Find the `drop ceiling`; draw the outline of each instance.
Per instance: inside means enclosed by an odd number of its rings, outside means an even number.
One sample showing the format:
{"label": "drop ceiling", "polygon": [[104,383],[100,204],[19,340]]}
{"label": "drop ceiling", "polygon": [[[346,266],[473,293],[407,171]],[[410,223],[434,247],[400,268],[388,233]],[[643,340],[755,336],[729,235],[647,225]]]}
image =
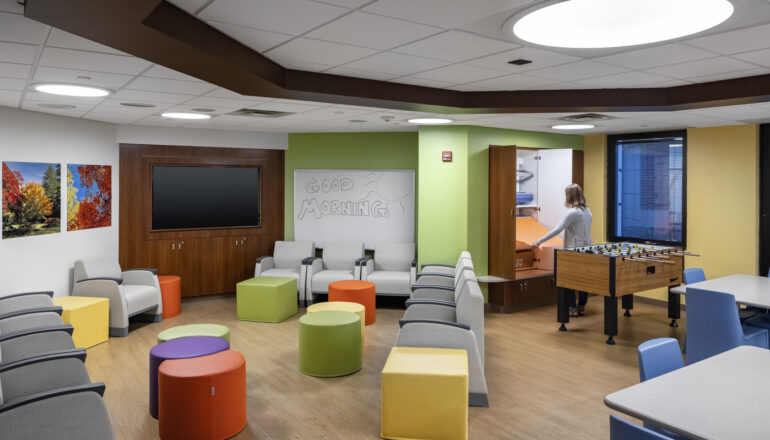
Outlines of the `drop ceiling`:
{"label": "drop ceiling", "polygon": [[[734,18],[710,32],[674,42],[625,50],[556,50],[523,45],[505,33],[501,26],[511,14],[533,2],[517,0],[324,0],[174,0],[177,6],[285,67],[462,91],[515,90],[557,90],[594,88],[665,87],[770,73],[770,1],[735,1],[739,11]],[[248,131],[299,132],[412,131],[417,129],[404,120],[429,113],[242,95],[24,17],[22,7],[13,0],[0,0],[0,105],[119,124],[182,126]],[[701,127],[770,121],[770,102],[671,112],[601,112],[616,118],[599,122],[593,132],[643,131],[691,126]],[[546,131],[567,113],[449,114],[459,124],[541,131]],[[30,86],[42,80],[97,85],[116,91],[106,99],[57,97],[36,92]],[[214,118],[204,121],[176,121],[159,117],[162,111],[190,111],[207,108]],[[251,118],[226,114],[241,107],[294,113],[280,118]],[[507,62],[521,57],[533,63],[515,67]],[[75,105],[75,109],[40,107],[52,104]],[[126,107],[124,103],[155,106],[151,107]]]}

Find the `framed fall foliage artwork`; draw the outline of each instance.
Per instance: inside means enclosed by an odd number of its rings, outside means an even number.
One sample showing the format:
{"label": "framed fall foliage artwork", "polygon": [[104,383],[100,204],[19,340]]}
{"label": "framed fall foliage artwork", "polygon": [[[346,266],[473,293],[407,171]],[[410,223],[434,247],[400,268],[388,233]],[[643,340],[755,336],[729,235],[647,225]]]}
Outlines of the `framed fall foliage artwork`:
{"label": "framed fall foliage artwork", "polygon": [[49,163],[25,162],[2,162],[2,238],[10,238],[57,233],[61,231],[61,164]]}
{"label": "framed fall foliage artwork", "polygon": [[97,228],[111,226],[111,193],[112,187],[111,166],[105,165],[95,165],[67,164],[67,230],[70,231]]}

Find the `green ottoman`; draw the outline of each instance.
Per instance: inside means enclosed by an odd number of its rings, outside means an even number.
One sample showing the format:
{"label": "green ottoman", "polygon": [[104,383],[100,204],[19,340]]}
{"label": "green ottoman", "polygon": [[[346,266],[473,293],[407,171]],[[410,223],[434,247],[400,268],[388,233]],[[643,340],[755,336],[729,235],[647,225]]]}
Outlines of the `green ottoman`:
{"label": "green ottoman", "polygon": [[256,277],[238,283],[236,287],[237,305],[237,318],[241,320],[278,323],[290,317],[297,313],[297,281],[292,278],[270,277]]}
{"label": "green ottoman", "polygon": [[218,337],[230,341],[230,335],[229,328],[225,326],[216,324],[192,324],[173,327],[159,333],[157,337],[157,342],[160,343],[179,338],[205,336]]}
{"label": "green ottoman", "polygon": [[300,371],[308,375],[320,377],[333,377],[346,375],[358,371],[362,365],[361,338],[361,318],[355,313],[343,311],[321,311],[303,315],[299,320],[299,365]]}

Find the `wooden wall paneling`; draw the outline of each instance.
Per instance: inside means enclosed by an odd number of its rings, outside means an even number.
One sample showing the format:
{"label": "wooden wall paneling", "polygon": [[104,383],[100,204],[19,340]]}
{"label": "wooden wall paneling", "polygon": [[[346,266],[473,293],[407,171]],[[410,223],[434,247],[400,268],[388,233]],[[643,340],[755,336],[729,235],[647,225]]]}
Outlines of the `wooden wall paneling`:
{"label": "wooden wall paneling", "polygon": [[573,150],[572,159],[572,175],[573,183],[580,185],[582,189],[584,182],[584,154],[582,150]]}

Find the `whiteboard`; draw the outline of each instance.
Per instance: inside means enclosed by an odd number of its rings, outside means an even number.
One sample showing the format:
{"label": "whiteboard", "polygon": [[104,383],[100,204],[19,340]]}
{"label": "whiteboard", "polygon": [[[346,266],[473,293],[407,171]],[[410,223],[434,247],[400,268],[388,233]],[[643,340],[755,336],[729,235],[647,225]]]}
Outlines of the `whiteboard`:
{"label": "whiteboard", "polygon": [[373,249],[376,242],[414,242],[415,208],[415,170],[294,170],[294,239],[300,241],[312,241],[321,249],[326,241],[345,240],[363,241],[366,249]]}

